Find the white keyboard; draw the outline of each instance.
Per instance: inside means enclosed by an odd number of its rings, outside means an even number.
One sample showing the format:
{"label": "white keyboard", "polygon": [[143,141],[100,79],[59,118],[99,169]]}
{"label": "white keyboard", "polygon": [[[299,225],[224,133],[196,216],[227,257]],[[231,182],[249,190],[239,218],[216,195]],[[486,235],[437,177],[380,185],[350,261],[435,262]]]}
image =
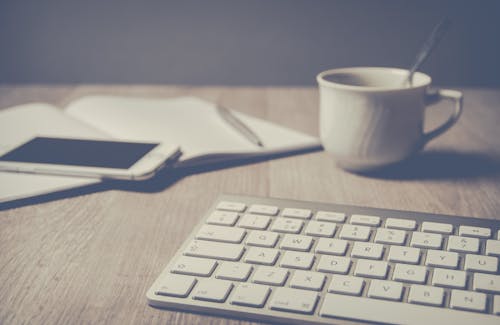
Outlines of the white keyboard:
{"label": "white keyboard", "polygon": [[383,323],[412,324],[500,324],[500,221],[428,214],[278,199],[224,195],[217,201],[179,250],[147,293],[148,302],[152,306],[205,313],[229,317],[297,324],[331,324],[343,319]]}

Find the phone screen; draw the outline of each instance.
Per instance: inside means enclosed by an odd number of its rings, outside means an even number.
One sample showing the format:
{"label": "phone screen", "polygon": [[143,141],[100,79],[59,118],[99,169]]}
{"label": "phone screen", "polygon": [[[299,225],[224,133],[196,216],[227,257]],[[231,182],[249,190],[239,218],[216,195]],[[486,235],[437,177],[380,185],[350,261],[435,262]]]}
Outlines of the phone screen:
{"label": "phone screen", "polygon": [[32,163],[66,165],[109,168],[127,169],[132,166],[146,154],[156,147],[159,143],[137,143],[93,140],[69,139],[42,137],[37,137],[8,152],[0,157],[0,161]]}

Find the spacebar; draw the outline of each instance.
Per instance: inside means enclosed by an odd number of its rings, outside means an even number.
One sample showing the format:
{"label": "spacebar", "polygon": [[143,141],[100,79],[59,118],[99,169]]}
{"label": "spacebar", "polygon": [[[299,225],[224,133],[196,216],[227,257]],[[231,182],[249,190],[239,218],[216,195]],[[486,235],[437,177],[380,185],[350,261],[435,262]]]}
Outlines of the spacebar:
{"label": "spacebar", "polygon": [[335,317],[375,322],[380,323],[407,324],[451,324],[455,325],[460,324],[482,324],[480,325],[493,324],[498,325],[500,319],[496,316],[486,314],[460,311],[444,308],[431,307],[406,303],[388,301],[332,294],[327,294],[322,305],[320,312],[320,316],[327,317]]}

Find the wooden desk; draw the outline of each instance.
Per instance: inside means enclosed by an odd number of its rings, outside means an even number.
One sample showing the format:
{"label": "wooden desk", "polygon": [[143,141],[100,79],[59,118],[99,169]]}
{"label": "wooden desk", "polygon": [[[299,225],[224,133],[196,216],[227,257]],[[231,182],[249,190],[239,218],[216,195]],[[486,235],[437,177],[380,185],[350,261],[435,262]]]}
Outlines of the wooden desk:
{"label": "wooden desk", "polygon": [[[103,191],[0,211],[0,324],[56,324],[94,323],[135,324],[141,323],[212,324],[244,324],[234,320],[154,309],[147,305],[144,294],[204,212],[221,192],[278,197],[448,214],[467,215],[488,218],[500,218],[500,90],[465,89],[465,111],[459,123],[443,136],[431,143],[423,154],[408,166],[388,175],[372,178],[351,174],[336,168],[331,158],[324,151],[188,176],[143,193],[133,189]],[[217,100],[226,106],[265,118],[311,134],[317,134],[318,98],[315,88],[258,88],[142,86],[1,86],[0,91],[0,108],[35,101],[48,102],[62,107],[70,101],[82,95],[100,93],[166,97],[182,95],[193,95],[213,101]],[[444,104],[428,113],[434,122],[444,117],[448,106]]]}

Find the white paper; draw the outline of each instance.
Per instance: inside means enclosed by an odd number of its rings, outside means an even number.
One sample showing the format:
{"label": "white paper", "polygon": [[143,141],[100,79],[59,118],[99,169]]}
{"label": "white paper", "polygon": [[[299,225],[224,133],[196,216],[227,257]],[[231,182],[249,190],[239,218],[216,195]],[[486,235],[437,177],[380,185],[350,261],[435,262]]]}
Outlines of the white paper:
{"label": "white paper", "polygon": [[281,151],[319,146],[319,140],[314,137],[259,119],[240,113],[234,112],[238,117],[257,134],[264,144],[264,148],[257,146],[251,142],[219,116],[214,104],[192,97],[184,97],[169,99],[156,99],[103,96],[92,96],[82,98],[70,104],[66,110],[67,114],[117,138],[141,141],[157,141],[178,144],[183,152],[181,161],[185,161],[205,155],[217,155],[221,160],[232,158],[228,155],[237,156],[243,154],[263,155]]}

